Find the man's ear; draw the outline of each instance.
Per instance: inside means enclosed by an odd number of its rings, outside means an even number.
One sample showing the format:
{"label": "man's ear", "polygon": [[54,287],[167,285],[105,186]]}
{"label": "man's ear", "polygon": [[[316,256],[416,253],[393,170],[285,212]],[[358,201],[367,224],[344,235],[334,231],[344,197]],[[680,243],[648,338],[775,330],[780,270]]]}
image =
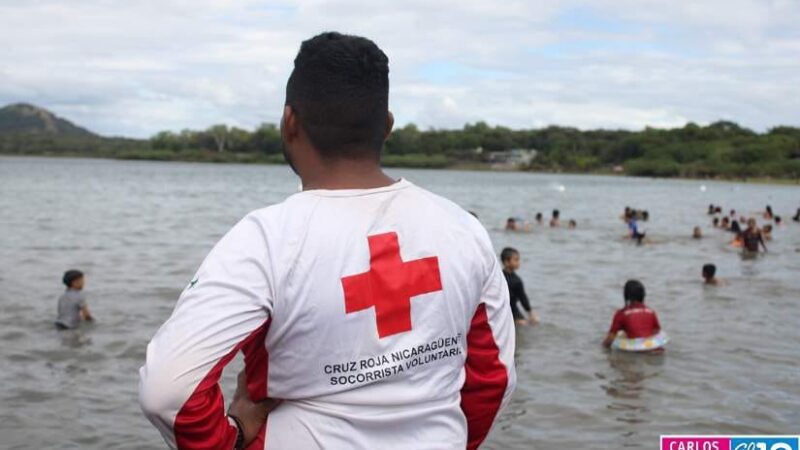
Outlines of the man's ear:
{"label": "man's ear", "polygon": [[389,111],[387,115],[386,126],[385,135],[385,139],[389,139],[388,138],[392,131],[394,123],[394,117],[391,111]]}
{"label": "man's ear", "polygon": [[291,142],[298,138],[299,130],[299,125],[296,113],[290,105],[285,105],[281,121],[281,125],[280,129],[282,138],[286,143]]}

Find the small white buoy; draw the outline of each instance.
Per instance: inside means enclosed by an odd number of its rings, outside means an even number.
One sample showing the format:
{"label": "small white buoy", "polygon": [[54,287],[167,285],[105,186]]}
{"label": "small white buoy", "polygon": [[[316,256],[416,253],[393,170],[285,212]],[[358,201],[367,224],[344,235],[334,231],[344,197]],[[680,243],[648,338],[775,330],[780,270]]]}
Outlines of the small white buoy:
{"label": "small white buoy", "polygon": [[559,185],[557,188],[559,192],[565,192],[566,188],[564,185]]}
{"label": "small white buoy", "polygon": [[705,185],[701,185],[700,187],[700,191],[702,192],[706,192],[707,189]]}

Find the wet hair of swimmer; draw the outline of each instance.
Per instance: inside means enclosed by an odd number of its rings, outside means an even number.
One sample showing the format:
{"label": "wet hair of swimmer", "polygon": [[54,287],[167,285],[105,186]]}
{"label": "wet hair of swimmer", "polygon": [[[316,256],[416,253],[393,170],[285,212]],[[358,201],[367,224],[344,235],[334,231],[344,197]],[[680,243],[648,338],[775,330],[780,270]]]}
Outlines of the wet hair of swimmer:
{"label": "wet hair of swimmer", "polygon": [[733,220],[731,224],[730,231],[734,233],[739,233],[741,232],[741,228],[739,223],[737,220]]}
{"label": "wet hair of swimmer", "polygon": [[66,271],[63,275],[62,280],[63,284],[67,286],[67,287],[71,287],[73,282],[79,279],[84,277],[84,274],[78,270],[73,269]]}
{"label": "wet hair of swimmer", "polygon": [[503,262],[504,263],[510,260],[514,255],[519,255],[519,253],[515,248],[507,247],[501,251],[500,258],[502,263]]}
{"label": "wet hair of swimmer", "polygon": [[554,209],[552,213],[552,217],[555,219],[559,218],[560,215],[560,211],[558,209]]}
{"label": "wet hair of swimmer", "polygon": [[771,206],[772,205],[767,205],[766,208],[766,212],[770,215],[774,214],[773,213]]}
{"label": "wet hair of swimmer", "polygon": [[712,222],[715,227],[717,227],[719,224],[719,219],[720,218],[717,217],[713,218]]}
{"label": "wet hair of swimmer", "polygon": [[705,264],[702,269],[702,273],[705,279],[706,278],[712,278],[715,276],[716,270],[716,266],[713,264]]}
{"label": "wet hair of swimmer", "polygon": [[624,287],[624,295],[625,303],[627,304],[636,302],[637,303],[644,303],[645,296],[646,294],[644,285],[640,281],[636,280],[628,280]]}
{"label": "wet hair of swimmer", "polygon": [[543,218],[543,214],[541,212],[537,212],[535,218],[538,221],[542,219]]}
{"label": "wet hair of swimmer", "polygon": [[775,223],[779,225],[780,224],[782,220],[780,216],[775,216],[774,219]]}

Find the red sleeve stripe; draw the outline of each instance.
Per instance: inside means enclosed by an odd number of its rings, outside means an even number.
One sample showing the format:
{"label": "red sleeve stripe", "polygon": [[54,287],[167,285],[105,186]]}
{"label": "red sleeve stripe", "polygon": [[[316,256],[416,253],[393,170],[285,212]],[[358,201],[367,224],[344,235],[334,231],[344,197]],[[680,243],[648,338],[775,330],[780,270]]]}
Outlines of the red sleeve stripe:
{"label": "red sleeve stripe", "polygon": [[[263,333],[256,338],[245,343],[242,348],[244,356],[245,370],[248,392],[252,400],[256,401],[265,400],[268,396],[267,385],[269,364],[268,351],[265,344],[265,340],[269,325],[263,328]],[[265,423],[261,428],[256,438],[245,448],[248,450],[265,449],[266,430],[267,424]]]}
{"label": "red sleeve stripe", "polygon": [[466,417],[468,430],[467,449],[471,450],[476,449],[484,441],[490,430],[501,405],[508,383],[508,374],[505,365],[501,362],[499,357],[500,353],[490,327],[485,304],[481,303],[472,319],[471,326],[467,336],[467,355],[465,367],[466,377],[464,384],[461,390],[461,408]]}
{"label": "red sleeve stripe", "polygon": [[[233,448],[237,432],[236,428],[230,425],[226,417],[224,406],[224,400],[218,383],[223,369],[243,347],[250,348],[257,346],[264,348],[265,357],[266,351],[264,344],[264,338],[269,327],[270,320],[268,320],[237,345],[215,365],[198,385],[177,414],[173,427],[178,449],[196,450]],[[254,390],[260,389],[266,393],[266,379],[263,379],[263,389],[258,387],[256,381],[252,382]],[[248,376],[248,389],[252,393],[250,378]],[[260,360],[260,356],[255,359]]]}

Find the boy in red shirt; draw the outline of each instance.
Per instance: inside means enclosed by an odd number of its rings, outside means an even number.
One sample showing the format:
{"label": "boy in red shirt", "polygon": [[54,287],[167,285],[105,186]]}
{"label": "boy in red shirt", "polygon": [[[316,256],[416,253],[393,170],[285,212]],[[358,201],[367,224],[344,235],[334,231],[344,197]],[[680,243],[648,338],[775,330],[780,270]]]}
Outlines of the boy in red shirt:
{"label": "boy in red shirt", "polygon": [[645,293],[645,289],[642,283],[637,280],[630,280],[625,284],[624,291],[625,307],[616,311],[609,332],[602,344],[606,347],[610,347],[617,335],[618,331],[624,331],[627,338],[643,338],[652,336],[658,334],[661,328],[655,311],[649,308],[644,305]]}

